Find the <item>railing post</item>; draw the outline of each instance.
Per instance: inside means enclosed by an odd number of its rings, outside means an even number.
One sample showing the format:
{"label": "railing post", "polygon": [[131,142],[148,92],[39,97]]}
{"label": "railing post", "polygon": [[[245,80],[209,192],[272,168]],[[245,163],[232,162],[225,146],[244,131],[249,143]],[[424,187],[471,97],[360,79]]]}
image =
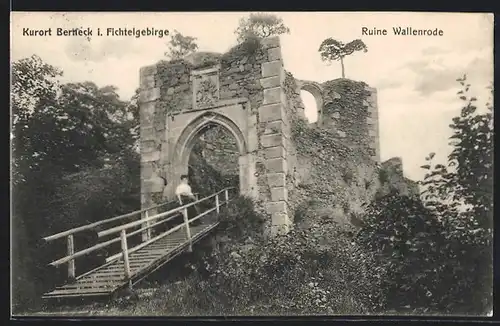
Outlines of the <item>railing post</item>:
{"label": "railing post", "polygon": [[[73,257],[68,263],[68,280],[71,282],[75,280],[75,260]],[[74,253],[74,239],[73,234],[71,234],[67,236],[67,255],[71,257]]]}
{"label": "railing post", "polygon": [[126,235],[126,231],[125,229],[121,231],[121,246],[123,255],[124,267],[125,277],[127,280],[130,279],[130,269],[128,251],[127,240]]}
{"label": "railing post", "polygon": [[218,215],[220,211],[219,204],[219,194],[216,194],[216,199],[215,197],[216,201],[216,211]]}
{"label": "railing post", "polygon": [[228,189],[225,189],[225,197],[226,205],[228,203],[229,199]]}
{"label": "railing post", "polygon": [[[142,236],[142,240],[143,242],[147,241],[151,239],[151,230],[149,227],[147,230],[143,231]],[[148,221],[141,226],[143,227],[148,227],[150,224],[150,222]],[[147,210],[144,214],[144,218],[146,219],[150,216],[149,215]]]}
{"label": "railing post", "polygon": [[189,246],[188,251],[191,252],[192,250],[192,246],[190,229],[189,224],[188,212],[187,208],[184,208],[183,210],[184,222],[185,224],[187,237],[189,242]]}

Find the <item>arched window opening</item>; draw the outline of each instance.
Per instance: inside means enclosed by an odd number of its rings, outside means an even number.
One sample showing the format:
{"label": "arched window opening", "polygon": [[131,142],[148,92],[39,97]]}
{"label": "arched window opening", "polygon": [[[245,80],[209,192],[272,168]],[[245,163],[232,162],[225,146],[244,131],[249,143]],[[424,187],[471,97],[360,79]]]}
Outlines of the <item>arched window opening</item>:
{"label": "arched window opening", "polygon": [[300,92],[300,96],[304,106],[304,114],[307,119],[309,123],[313,123],[317,122],[318,118],[318,106],[317,102],[315,98],[309,91],[305,90],[301,90]]}

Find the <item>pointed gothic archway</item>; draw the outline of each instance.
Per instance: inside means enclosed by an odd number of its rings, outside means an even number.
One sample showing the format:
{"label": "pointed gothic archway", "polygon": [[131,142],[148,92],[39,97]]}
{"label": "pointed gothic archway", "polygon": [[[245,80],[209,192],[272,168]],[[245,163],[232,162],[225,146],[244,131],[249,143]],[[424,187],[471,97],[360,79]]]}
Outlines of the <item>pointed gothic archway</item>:
{"label": "pointed gothic archway", "polygon": [[[171,131],[170,139],[175,138],[175,141],[170,145],[169,153],[165,153],[167,179],[172,180],[167,186],[164,193],[164,197],[172,197],[181,175],[188,174],[188,164],[192,150],[197,141],[199,136],[212,126],[220,126],[231,134],[236,143],[239,155],[238,161],[239,171],[239,190],[241,194],[251,195],[253,191],[249,178],[252,178],[249,164],[248,143],[245,135],[240,126],[222,112],[207,111],[203,111],[195,116],[185,116],[189,121],[182,129],[182,131],[178,133],[174,131],[182,128],[172,128]],[[175,134],[179,134],[177,138]]]}

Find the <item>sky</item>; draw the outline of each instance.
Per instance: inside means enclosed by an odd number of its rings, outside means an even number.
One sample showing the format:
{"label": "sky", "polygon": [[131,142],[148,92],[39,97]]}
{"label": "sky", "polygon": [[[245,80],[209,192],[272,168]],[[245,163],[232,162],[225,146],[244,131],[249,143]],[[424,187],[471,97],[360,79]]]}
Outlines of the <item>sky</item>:
{"label": "sky", "polygon": [[[365,82],[378,90],[379,128],[382,161],[396,156],[402,158],[406,177],[416,180],[422,179],[424,173],[420,168],[429,152],[436,152],[436,160],[444,161],[450,150],[448,143],[451,119],[460,113],[461,103],[457,96],[460,86],[456,79],[466,74],[473,95],[477,97],[479,106],[492,101],[487,87],[493,82],[493,14],[477,13],[406,13],[278,12],[277,14],[290,29],[290,34],[280,36],[285,69],[293,74],[295,78],[321,82],[342,77],[338,61],[328,65],[321,61],[318,51],[320,43],[329,36],[345,43],[359,38],[368,46],[368,52],[357,52],[344,59],[346,78]],[[169,38],[150,36],[139,37],[96,36],[96,28],[152,28],[179,32],[197,38],[199,50],[223,53],[236,44],[234,32],[241,18],[248,16],[248,12],[198,13],[57,13],[45,12],[27,13],[16,12],[11,14],[11,62],[36,54],[46,62],[62,69],[64,73],[63,82],[94,81],[98,86],[115,85],[123,100],[129,100],[139,84],[139,69],[165,59]],[[443,36],[393,36],[392,27],[442,29]],[[55,28],[91,27],[94,31],[93,37],[55,36]],[[306,93],[303,98],[309,119],[315,120],[315,106],[313,96]],[[36,30],[53,29],[53,36],[23,36],[24,27]],[[362,27],[387,29],[387,35],[362,35]]]}

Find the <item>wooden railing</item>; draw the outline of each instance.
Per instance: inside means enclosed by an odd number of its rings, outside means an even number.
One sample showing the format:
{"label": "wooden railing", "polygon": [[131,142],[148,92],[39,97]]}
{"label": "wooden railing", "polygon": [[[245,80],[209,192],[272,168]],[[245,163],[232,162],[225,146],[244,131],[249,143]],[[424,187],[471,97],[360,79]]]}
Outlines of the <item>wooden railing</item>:
{"label": "wooden railing", "polygon": [[[231,187],[190,203],[152,216],[148,216],[148,212],[154,209],[173,203],[172,201],[115,217],[72,229],[49,236],[43,239],[48,242],[65,237],[67,238],[67,255],[50,263],[49,266],[58,266],[62,264],[68,263],[68,277],[71,281],[75,279],[75,259],[108,246],[114,243],[121,242],[121,252],[106,258],[106,263],[119,259],[123,257],[125,276],[126,280],[130,278],[129,255],[134,252],[184,227],[189,241],[189,250],[192,250],[191,234],[189,224],[214,211],[219,213],[221,207],[229,202],[229,191],[235,188]],[[113,234],[120,233],[120,235],[110,240],[106,241],[76,252],[74,250],[74,234],[86,230],[93,229],[98,226],[143,213],[145,213],[145,217],[138,220],[104,230],[97,233],[98,239]],[[163,233],[151,238],[150,230],[159,225],[167,222],[182,215],[184,219],[183,223],[170,229]],[[209,209],[190,219],[188,217],[188,213],[187,209],[192,206],[210,201],[215,196],[215,207]],[[147,232],[147,236],[142,238],[142,243],[132,248],[128,248],[128,243],[127,238],[142,232]],[[140,229],[127,233],[128,229],[134,228],[143,225]],[[224,201],[221,202],[220,195],[224,195]]]}

